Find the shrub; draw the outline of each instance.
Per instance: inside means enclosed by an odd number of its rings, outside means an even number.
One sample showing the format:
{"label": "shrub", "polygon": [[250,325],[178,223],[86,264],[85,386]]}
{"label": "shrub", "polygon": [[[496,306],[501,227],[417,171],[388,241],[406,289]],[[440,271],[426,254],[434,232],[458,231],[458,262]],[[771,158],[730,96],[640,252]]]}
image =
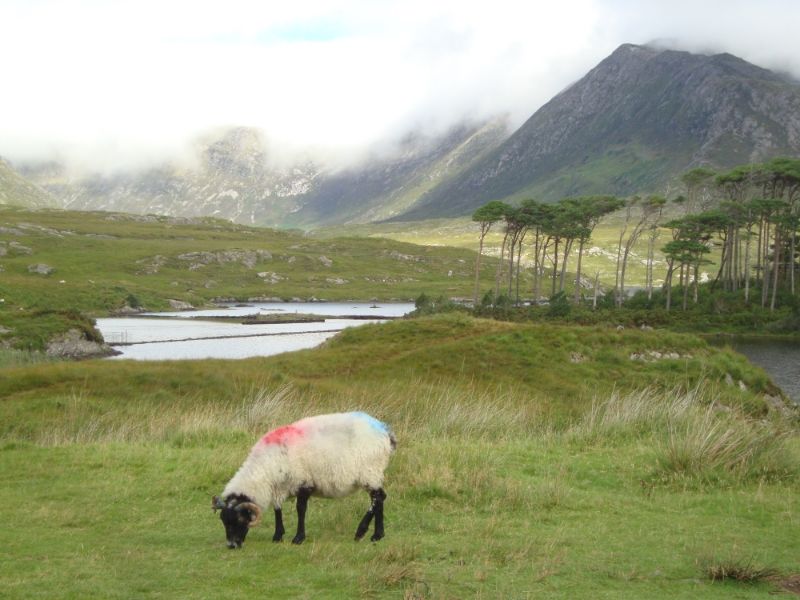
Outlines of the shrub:
{"label": "shrub", "polygon": [[565,317],[570,314],[571,309],[571,305],[564,291],[561,291],[552,296],[549,300],[549,305],[547,313],[548,317]]}

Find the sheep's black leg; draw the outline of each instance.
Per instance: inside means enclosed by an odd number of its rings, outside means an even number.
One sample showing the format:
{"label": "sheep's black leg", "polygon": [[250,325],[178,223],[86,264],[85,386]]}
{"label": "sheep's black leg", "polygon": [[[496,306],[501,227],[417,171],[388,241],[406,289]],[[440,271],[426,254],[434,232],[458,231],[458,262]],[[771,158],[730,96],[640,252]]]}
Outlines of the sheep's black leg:
{"label": "sheep's black leg", "polygon": [[282,518],[282,512],[281,508],[274,508],[275,518],[275,531],[272,539],[274,543],[282,541],[285,530]]}
{"label": "sheep's black leg", "polygon": [[308,500],[313,490],[312,488],[300,488],[296,497],[296,504],[298,519],[297,532],[292,541],[293,544],[301,544],[305,538],[305,518]]}
{"label": "sheep's black leg", "polygon": [[369,490],[371,501],[370,507],[362,519],[358,526],[355,536],[356,541],[360,540],[368,530],[373,518],[375,518],[375,529],[371,540],[376,541],[384,537],[383,510],[383,502],[387,495],[382,488],[372,490]]}
{"label": "sheep's black leg", "polygon": [[382,488],[380,488],[371,493],[375,508],[375,525],[373,534],[371,538],[373,542],[377,541],[384,537],[384,501],[387,496],[385,492]]}

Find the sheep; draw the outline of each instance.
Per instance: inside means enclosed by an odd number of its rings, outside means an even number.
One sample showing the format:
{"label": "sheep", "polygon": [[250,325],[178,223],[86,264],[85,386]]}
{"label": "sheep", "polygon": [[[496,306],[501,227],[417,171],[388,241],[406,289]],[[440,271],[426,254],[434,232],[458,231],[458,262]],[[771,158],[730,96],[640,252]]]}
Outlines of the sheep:
{"label": "sheep", "polygon": [[368,491],[371,501],[370,507],[358,525],[355,535],[356,542],[366,533],[374,517],[375,525],[371,539],[374,543],[384,537],[383,504],[387,496],[383,488],[384,471],[396,446],[396,439],[387,425],[363,412],[351,412],[321,415],[305,418],[267,433],[254,446],[243,464],[225,487],[221,497],[215,496],[211,502],[215,513],[219,508],[229,548],[241,548],[249,529],[261,522],[262,510],[271,505],[275,516],[274,542],[281,542],[285,531],[280,507],[287,498],[295,497],[298,518],[297,531],[291,543],[300,545],[306,537],[305,518],[308,500],[311,495],[328,498],[343,497],[360,488]]}

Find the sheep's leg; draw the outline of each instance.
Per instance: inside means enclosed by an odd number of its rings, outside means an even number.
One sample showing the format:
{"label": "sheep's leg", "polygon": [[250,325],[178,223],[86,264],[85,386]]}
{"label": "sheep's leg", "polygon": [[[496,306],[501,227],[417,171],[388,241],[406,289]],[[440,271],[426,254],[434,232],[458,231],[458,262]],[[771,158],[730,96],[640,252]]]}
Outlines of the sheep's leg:
{"label": "sheep's leg", "polygon": [[275,519],[275,531],[272,540],[274,542],[278,542],[282,541],[283,535],[285,534],[285,530],[282,518],[282,511],[279,507],[274,509]]}
{"label": "sheep's leg", "polygon": [[376,541],[384,537],[383,510],[383,502],[387,495],[382,488],[378,488],[369,490],[371,501],[370,507],[362,519],[358,526],[355,536],[356,541],[360,540],[366,533],[374,517],[375,521],[375,528],[371,540]]}
{"label": "sheep's leg", "polygon": [[384,537],[384,501],[387,496],[385,492],[382,488],[379,488],[371,493],[375,507],[375,525],[373,534],[371,538],[373,542],[377,541]]}
{"label": "sheep's leg", "polygon": [[301,544],[305,538],[305,518],[308,500],[313,490],[312,488],[300,488],[296,497],[296,504],[298,519],[297,532],[292,541],[293,544]]}

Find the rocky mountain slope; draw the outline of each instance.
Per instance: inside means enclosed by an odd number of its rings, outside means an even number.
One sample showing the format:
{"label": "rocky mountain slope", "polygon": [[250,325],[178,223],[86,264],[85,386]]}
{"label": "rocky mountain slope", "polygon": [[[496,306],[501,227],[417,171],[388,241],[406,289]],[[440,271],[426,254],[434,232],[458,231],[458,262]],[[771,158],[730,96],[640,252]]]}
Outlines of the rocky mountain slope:
{"label": "rocky mountain slope", "polygon": [[6,205],[30,208],[38,208],[56,205],[56,200],[50,194],[21,175],[6,161],[0,158],[0,205]]}
{"label": "rocky mountain slope", "polygon": [[112,175],[91,174],[85,175],[72,173],[62,165],[54,163],[27,165],[19,170],[27,177],[41,186],[57,198],[61,207],[74,210],[100,210],[185,217],[214,216],[242,223],[268,225],[282,222],[284,216],[303,206],[296,200],[309,190],[318,174],[317,168],[307,161],[281,168],[267,166],[265,141],[257,130],[245,128],[231,128],[220,135],[198,141],[190,165],[167,164],[145,170],[120,172]]}
{"label": "rocky mountain slope", "polygon": [[688,169],[697,166],[723,168],[780,155],[800,156],[800,85],[790,79],[727,54],[708,56],[627,44],[619,48],[584,77],[543,106],[506,141],[477,164],[427,193],[403,218],[411,219],[465,214],[489,200],[529,197],[551,200],[567,195],[590,193],[624,194],[663,191],[666,184]]}
{"label": "rocky mountain slope", "polygon": [[58,199],[60,206],[75,210],[101,210],[186,217],[215,216],[246,224],[277,226],[309,226],[347,222],[365,222],[389,217],[403,212],[427,190],[470,165],[502,142],[508,134],[504,118],[486,123],[458,125],[438,137],[415,133],[407,135],[394,150],[374,153],[356,167],[344,170],[331,170],[308,159],[297,159],[288,166],[277,166],[271,161],[269,145],[258,131],[248,128],[232,128],[198,143],[192,167],[167,164],[143,171],[132,171],[109,175],[76,176],[60,165],[52,163],[25,166],[22,173]]}

